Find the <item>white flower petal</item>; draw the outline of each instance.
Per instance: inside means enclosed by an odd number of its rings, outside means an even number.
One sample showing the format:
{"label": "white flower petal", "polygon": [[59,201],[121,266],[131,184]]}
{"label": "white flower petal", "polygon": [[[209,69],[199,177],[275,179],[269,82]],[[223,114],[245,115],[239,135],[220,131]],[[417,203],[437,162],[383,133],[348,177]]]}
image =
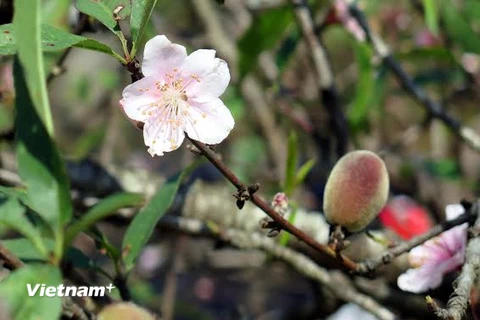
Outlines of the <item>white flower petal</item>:
{"label": "white flower petal", "polygon": [[333,314],[329,316],[326,320],[375,320],[377,319],[374,315],[355,304],[351,303],[347,303],[340,308]]}
{"label": "white flower petal", "polygon": [[191,107],[185,110],[189,113],[185,117],[185,130],[190,138],[208,144],[218,144],[226,138],[234,126],[234,120],[230,111],[219,98],[214,101],[209,103],[192,103]]}
{"label": "white flower petal", "polygon": [[230,81],[230,74],[227,63],[223,60],[215,57],[215,51],[202,49],[194,52],[188,56],[182,69],[182,75],[186,78],[190,78],[194,77],[186,89],[188,97],[200,102],[210,102],[218,98],[226,89]]}
{"label": "white flower petal", "polygon": [[464,207],[460,204],[450,204],[445,207],[446,217],[447,220],[453,220],[464,213],[465,213],[465,211]]}
{"label": "white flower petal", "polygon": [[416,293],[422,293],[427,291],[431,289],[437,288],[442,283],[443,277],[443,272],[435,268],[435,265],[430,265],[430,264],[422,267],[408,270],[404,273],[399,276],[397,280],[397,285],[401,290]]}
{"label": "white flower petal", "polygon": [[155,94],[156,86],[155,88],[156,77],[145,77],[128,86],[123,90],[121,104],[126,114],[130,119],[138,121],[144,122],[149,118],[148,112],[156,107],[150,105],[158,100],[158,95]]}
{"label": "white flower petal", "polygon": [[142,71],[145,76],[155,76],[164,77],[165,73],[168,73],[175,68],[180,68],[184,63],[187,56],[185,47],[178,44],[171,43],[164,35],[160,35],[153,38],[146,43],[142,65]]}
{"label": "white flower petal", "polygon": [[169,152],[178,149],[185,137],[184,132],[182,128],[167,121],[161,121],[167,119],[160,119],[159,116],[162,112],[157,112],[157,115],[148,119],[143,129],[144,139],[145,145],[149,147],[148,151],[152,156],[157,155],[161,156],[165,152]]}

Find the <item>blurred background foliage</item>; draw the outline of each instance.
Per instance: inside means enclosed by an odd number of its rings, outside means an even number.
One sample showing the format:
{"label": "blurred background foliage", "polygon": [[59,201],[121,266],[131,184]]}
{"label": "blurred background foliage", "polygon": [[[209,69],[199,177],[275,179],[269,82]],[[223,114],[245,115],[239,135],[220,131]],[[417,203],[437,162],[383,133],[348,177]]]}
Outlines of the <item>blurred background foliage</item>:
{"label": "blurred background foliage", "polygon": [[[262,183],[261,193],[267,198],[289,186],[293,202],[308,210],[320,209],[326,176],[338,157],[334,150],[336,139],[329,123],[330,116],[321,101],[309,51],[304,42],[291,6],[280,0],[227,0],[223,1],[191,0],[158,0],[140,45],[140,58],[144,42],[158,34],[165,34],[172,41],[186,46],[189,52],[199,48],[213,48],[231,65],[232,82],[222,98],[234,116],[236,124],[228,139],[217,148],[224,160],[243,181]],[[442,220],[444,205],[479,196],[480,158],[441,123],[434,119],[404,91],[367,42],[357,41],[333,16],[332,2],[309,0],[313,15],[328,54],[348,125],[349,149],[370,149],[384,156],[391,176],[392,194],[407,194],[431,210],[432,218]],[[132,81],[124,67],[108,55],[73,48],[64,61],[63,71],[49,79],[48,90],[56,131],[55,139],[63,156],[68,159],[72,186],[80,186],[85,179],[85,191],[91,190],[90,180],[102,180],[94,166],[84,162],[86,169],[71,169],[72,164],[89,159],[109,171],[130,191],[152,192],[163,181],[191,163],[195,155],[184,147],[162,157],[151,158],[146,150],[141,133],[123,115],[118,104],[123,88]],[[134,299],[155,310],[159,309],[158,301],[171,290],[171,277],[177,277],[178,291],[174,306],[175,319],[305,319],[331,312],[334,307],[318,310],[323,292],[314,285],[283,265],[273,261],[250,268],[225,268],[217,274],[215,257],[195,253],[198,248],[207,247],[211,240],[189,238],[174,233],[160,236],[143,252],[137,271],[129,278]],[[480,133],[479,93],[480,69],[480,1],[472,0],[370,0],[357,2],[368,18],[372,31],[385,40],[394,56],[419,86],[435,99],[442,102],[447,112]],[[13,147],[8,135],[13,128],[14,100],[11,56],[2,56],[0,62],[0,133],[4,139],[0,142],[2,167],[8,168],[12,161]],[[78,24],[79,15],[70,0],[43,0],[42,21],[71,33]],[[115,35],[99,22],[90,18],[82,35],[100,40],[121,53],[121,45]],[[92,248],[92,240],[85,237],[77,240],[76,245],[99,264],[108,264],[106,257]],[[196,172],[203,180],[215,181],[223,179],[211,167],[203,165]],[[45,70],[52,71],[62,55],[62,51],[45,53]],[[117,231],[125,229],[105,223],[102,227],[116,245],[122,242]],[[310,173],[294,187],[286,185],[301,166],[308,163],[302,174]],[[9,7],[2,0],[2,24],[8,22]],[[224,38],[211,25],[212,19],[218,19]],[[105,183],[117,189],[117,182],[106,178]],[[233,253],[228,259],[243,259]],[[126,30],[127,20],[119,23]],[[315,136],[314,131],[323,133],[322,137]],[[215,243],[219,249],[225,244]],[[253,90],[250,80],[255,79]]]}

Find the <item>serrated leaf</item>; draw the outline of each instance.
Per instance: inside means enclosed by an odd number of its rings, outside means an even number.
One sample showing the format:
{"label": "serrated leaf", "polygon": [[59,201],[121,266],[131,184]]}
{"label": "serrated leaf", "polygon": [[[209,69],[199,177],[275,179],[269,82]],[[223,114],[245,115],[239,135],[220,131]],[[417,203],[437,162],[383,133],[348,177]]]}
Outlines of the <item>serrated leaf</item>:
{"label": "serrated leaf", "polygon": [[38,115],[42,121],[49,135],[53,136],[54,130],[46,86],[44,65],[40,42],[40,36],[41,32],[40,27],[40,0],[14,0],[15,11],[13,20],[14,32],[17,41],[16,45],[18,53],[18,57],[25,71],[25,80],[32,99],[32,104],[35,108]]}
{"label": "serrated leaf", "polygon": [[68,247],[74,239],[81,231],[85,231],[98,221],[107,217],[122,208],[138,206],[144,202],[144,197],[140,194],[134,193],[122,192],[120,193],[114,194],[102,200],[87,212],[67,230],[65,238],[65,246]]}
{"label": "serrated leaf", "polygon": [[0,192],[0,224],[12,229],[18,232],[28,239],[42,257],[47,258],[47,251],[41,237],[40,233],[35,227],[27,218],[25,214],[27,209],[22,205],[19,202],[15,197],[8,197],[4,194]]}
{"label": "serrated leaf", "polygon": [[425,19],[427,26],[431,32],[437,35],[439,30],[438,23],[439,22],[438,17],[438,13],[437,0],[423,0],[423,5],[424,9]]}
{"label": "serrated leaf", "polygon": [[[47,52],[63,50],[72,46],[89,50],[105,53],[118,59],[118,55],[111,47],[96,40],[87,38],[82,36],[74,35],[47,24],[43,24],[41,27],[41,36],[40,41],[42,50]],[[0,54],[6,55],[15,54],[17,51],[17,44],[16,33],[13,24],[8,24],[0,26]]]}
{"label": "serrated leaf", "polygon": [[63,232],[63,227],[70,220],[72,213],[69,189],[69,184],[64,164],[54,144],[38,116],[30,98],[20,64],[15,59],[14,70],[16,97],[16,116],[15,120],[17,143],[17,157],[20,177],[27,188],[27,200],[29,207],[39,214],[50,227],[54,234],[58,239]]}
{"label": "serrated leaf", "polygon": [[148,204],[138,212],[133,220],[130,224],[124,237],[122,247],[125,253],[123,260],[128,271],[132,269],[137,258],[153,232],[158,220],[165,214],[172,204],[182,180],[194,169],[197,164],[194,163],[182,171],[181,173],[170,179],[159,189]]}
{"label": "serrated leaf", "polygon": [[45,284],[45,286],[52,286],[56,287],[62,283],[62,277],[59,269],[50,265],[25,265],[25,266],[11,273],[7,278],[0,282],[0,291],[1,301],[6,303],[11,316],[13,320],[44,320],[59,319],[61,311],[62,305],[61,297],[56,296],[52,297],[45,296],[40,296],[39,292],[32,296],[29,296],[27,286],[29,284],[33,287],[38,284]]}
{"label": "serrated leaf", "polygon": [[285,176],[284,191],[287,196],[290,197],[295,188],[295,177],[297,168],[298,146],[298,138],[295,132],[291,130],[288,141],[287,160]]}
{"label": "serrated leaf", "polygon": [[443,6],[442,15],[445,25],[447,32],[452,39],[466,51],[469,52],[480,54],[480,36],[474,33],[470,26],[450,0],[443,0]]}
{"label": "serrated leaf", "polygon": [[131,56],[134,57],[137,51],[139,42],[141,39],[145,30],[145,28],[149,20],[157,1],[158,0],[137,0],[132,2],[132,9],[130,22],[132,39],[133,45],[132,44]]}
{"label": "serrated leaf", "polygon": [[[129,16],[131,9],[131,5],[129,0],[77,0],[75,5],[77,9],[85,14],[90,16],[98,20],[113,32],[116,32],[117,20],[122,20]],[[134,0],[135,2],[140,0]]]}
{"label": "serrated leaf", "polygon": [[258,16],[256,17],[251,25],[238,42],[239,58],[239,69],[241,77],[245,76],[248,73],[256,66],[258,57],[265,50],[270,49],[277,44],[284,35],[289,26],[294,22],[293,12],[289,6],[283,6],[263,12]]}

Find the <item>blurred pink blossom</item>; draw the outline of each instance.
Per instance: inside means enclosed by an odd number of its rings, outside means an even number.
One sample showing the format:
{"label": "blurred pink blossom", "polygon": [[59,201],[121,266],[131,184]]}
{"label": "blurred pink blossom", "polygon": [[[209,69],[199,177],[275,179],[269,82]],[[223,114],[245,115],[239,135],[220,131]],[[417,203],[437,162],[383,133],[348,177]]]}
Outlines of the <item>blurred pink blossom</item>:
{"label": "blurred pink blossom", "polygon": [[218,97],[227,89],[230,79],[230,75],[227,63],[223,60],[215,57],[215,50],[198,50],[187,56],[185,47],[170,42],[164,35],[154,37],[148,41],[145,47],[142,71],[145,77],[138,81],[126,87],[123,92],[123,98],[120,103],[129,119],[145,123],[143,130],[145,145],[149,147],[148,151],[152,156],[175,150],[182,144],[186,132],[190,138],[208,144],[217,144],[226,138],[234,125],[234,120],[229,110]]}
{"label": "blurred pink blossom", "polygon": [[6,63],[2,65],[0,65],[0,96],[2,100],[13,100],[15,94],[14,93],[13,67],[11,63]]}
{"label": "blurred pink blossom", "polygon": [[351,34],[359,41],[365,41],[366,36],[364,31],[357,21],[350,15],[349,9],[347,1],[343,0],[335,0],[334,5],[336,15],[338,19]]}
{"label": "blurred pink blossom", "polygon": [[[411,292],[420,293],[437,288],[442,282],[444,275],[459,268],[463,264],[464,260],[467,236],[468,223],[465,223],[444,232],[437,237],[426,242],[422,245],[411,250],[408,257],[410,264],[413,268],[408,270],[397,279],[397,283],[400,289]],[[453,220],[464,212],[464,207],[458,204],[446,205],[446,212],[447,220]]]}
{"label": "blurred pink blossom", "polygon": [[280,192],[276,194],[275,195],[271,204],[273,209],[278,213],[283,216],[285,215],[288,210],[289,206],[288,202],[288,198],[285,193],[281,192]]}

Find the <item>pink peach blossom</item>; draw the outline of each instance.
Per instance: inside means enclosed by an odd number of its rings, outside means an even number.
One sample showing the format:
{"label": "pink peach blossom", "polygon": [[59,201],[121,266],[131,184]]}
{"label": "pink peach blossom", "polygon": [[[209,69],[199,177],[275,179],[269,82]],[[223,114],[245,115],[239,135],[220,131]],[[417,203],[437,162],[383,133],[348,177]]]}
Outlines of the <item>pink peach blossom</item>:
{"label": "pink peach blossom", "polygon": [[357,40],[361,42],[365,41],[366,36],[364,31],[360,25],[351,15],[349,11],[349,3],[344,0],[335,0],[333,5],[338,19],[343,24],[347,31],[351,33]]}
{"label": "pink peach blossom", "polygon": [[[459,268],[463,264],[464,260],[466,245],[468,224],[465,223],[444,232],[437,237],[426,242],[422,245],[411,250],[408,257],[410,264],[413,268],[408,270],[397,279],[397,284],[401,290],[417,293],[421,293],[436,288],[441,285],[444,275]],[[446,205],[446,212],[447,220],[453,220],[464,212],[464,207],[458,204]]]}
{"label": "pink peach blossom", "polygon": [[143,62],[142,71],[145,77],[125,88],[123,92],[123,99],[119,102],[127,116],[132,120],[145,123],[143,130],[145,145],[149,147],[148,151],[152,156],[175,150],[181,145],[187,133],[190,138],[208,144],[218,144],[226,138],[234,125],[234,120],[229,110],[219,98],[227,87],[230,80],[230,75],[227,63],[223,60],[215,57],[215,50],[200,49],[187,56],[185,47],[170,42],[165,36],[161,35],[153,38],[146,43]]}

